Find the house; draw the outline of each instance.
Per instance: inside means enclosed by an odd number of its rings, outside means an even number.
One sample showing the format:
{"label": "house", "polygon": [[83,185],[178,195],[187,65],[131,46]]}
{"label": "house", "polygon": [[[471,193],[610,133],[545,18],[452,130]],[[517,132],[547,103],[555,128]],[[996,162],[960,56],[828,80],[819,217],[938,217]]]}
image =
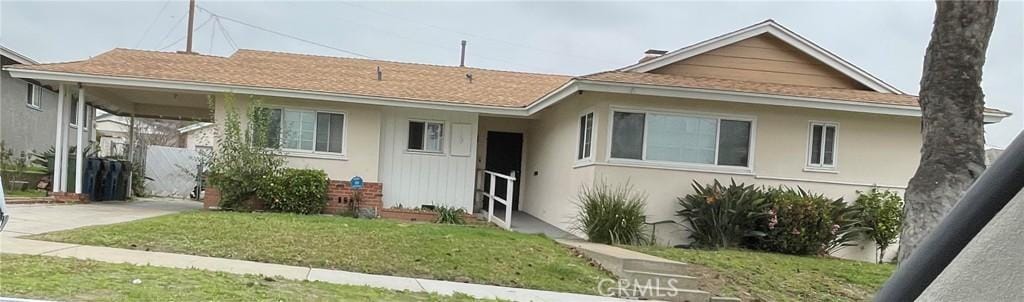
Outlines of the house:
{"label": "house", "polygon": [[[23,151],[27,153],[44,152],[54,146],[56,137],[57,119],[57,93],[53,86],[44,85],[40,82],[32,79],[18,78],[13,77],[6,71],[0,71],[0,138],[4,143],[5,147],[13,150],[16,154]],[[0,46],[0,65],[5,66],[16,64],[31,65],[37,62],[4,46]],[[77,130],[75,123],[76,119],[72,118],[68,126],[73,131]],[[88,126],[91,121],[87,113],[85,122]],[[92,108],[87,106],[86,111],[92,112]],[[77,145],[74,141],[70,145]]]}
{"label": "house", "polygon": [[176,129],[182,137],[183,143],[182,147],[194,150],[212,150],[213,146],[215,143],[217,134],[215,124],[200,122]]}
{"label": "house", "polygon": [[[448,205],[496,215],[498,224],[515,224],[516,216],[529,215],[558,228],[571,231],[571,221],[577,212],[574,200],[581,185],[628,182],[648,194],[648,220],[676,219],[676,198],[691,192],[690,182],[708,183],[715,179],[757,184],[798,186],[834,197],[854,197],[857,192],[874,186],[902,191],[913,174],[919,158],[921,113],[915,96],[904,93],[769,19],[763,22],[674,51],[649,51],[640,62],[620,69],[577,77],[249,50],[240,50],[229,57],[115,49],[83,61],[7,67],[13,76],[45,82],[69,92],[76,90],[90,103],[115,114],[218,122],[224,119],[227,106],[247,109],[249,94],[259,97],[281,133],[274,133],[290,166],[323,169],[332,180],[329,210],[349,192],[346,180],[358,175],[366,182],[367,202],[382,208],[427,204]],[[658,242],[672,244],[683,242],[687,236],[680,228],[659,227]],[[844,250],[843,257],[873,259],[874,248],[867,246]],[[992,108],[985,111],[985,122],[996,123],[1010,114]],[[511,212],[489,202],[494,195],[511,203]],[[238,95],[232,103],[225,102],[226,91]],[[214,98],[214,114],[207,108],[207,97]]]}

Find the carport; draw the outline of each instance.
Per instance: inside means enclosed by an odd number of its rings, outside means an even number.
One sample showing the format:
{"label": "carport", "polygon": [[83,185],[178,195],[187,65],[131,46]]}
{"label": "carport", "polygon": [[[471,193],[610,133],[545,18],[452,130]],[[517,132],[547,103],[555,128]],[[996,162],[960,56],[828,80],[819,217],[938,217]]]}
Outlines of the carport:
{"label": "carport", "polygon": [[[68,175],[69,149],[70,142],[77,146],[87,146],[89,133],[79,127],[69,130],[67,126],[70,122],[80,126],[84,121],[87,105],[101,109],[115,115],[129,118],[129,141],[135,141],[135,118],[152,118],[209,122],[213,119],[208,103],[209,92],[205,92],[171,87],[152,87],[155,85],[133,85],[132,81],[110,77],[75,73],[22,69],[25,65],[15,65],[7,68],[12,76],[20,78],[29,78],[38,81],[44,85],[57,88],[58,96],[56,138],[54,144],[55,156],[54,160],[55,168],[52,176],[54,196],[64,199],[75,199],[82,198],[83,173],[85,169],[85,152],[76,152],[74,175]],[[74,184],[74,192],[68,192],[67,184],[68,177],[73,177]],[[135,146],[131,142],[128,146],[128,156],[133,159]],[[70,108],[74,100],[77,100],[75,108]],[[69,120],[72,116],[76,117],[75,121]]]}

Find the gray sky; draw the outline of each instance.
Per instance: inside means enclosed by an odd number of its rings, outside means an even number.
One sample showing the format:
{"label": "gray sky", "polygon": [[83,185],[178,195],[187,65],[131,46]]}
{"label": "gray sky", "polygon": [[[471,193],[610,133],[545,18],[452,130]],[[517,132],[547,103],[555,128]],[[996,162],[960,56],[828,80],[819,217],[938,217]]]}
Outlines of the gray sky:
{"label": "gray sky", "polygon": [[[647,48],[671,50],[771,18],[904,91],[917,95],[924,52],[930,37],[934,6],[932,2],[489,2],[233,2],[197,0],[198,5],[217,14],[377,59],[448,65],[458,65],[460,39],[469,40],[467,65],[484,68],[579,75],[621,67],[635,62]],[[182,17],[188,9],[186,0],[134,2],[64,2],[3,0],[0,4],[0,44],[43,62],[78,60],[118,47],[148,49],[183,50],[185,29]],[[988,144],[1003,148],[1024,126],[1024,2],[1002,1],[988,55],[983,81],[988,106],[1014,112],[1015,116],[987,129]],[[221,26],[240,48],[258,49],[352,57],[344,52],[289,39],[222,19],[220,23],[212,21],[195,33],[195,51],[225,56],[234,51]],[[206,11],[197,13],[197,26],[211,17]]]}

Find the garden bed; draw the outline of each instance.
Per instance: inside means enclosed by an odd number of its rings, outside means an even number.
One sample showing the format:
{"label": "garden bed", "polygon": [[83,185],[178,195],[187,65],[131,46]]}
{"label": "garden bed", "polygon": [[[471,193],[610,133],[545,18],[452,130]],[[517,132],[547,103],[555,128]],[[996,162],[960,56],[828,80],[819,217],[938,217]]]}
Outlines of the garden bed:
{"label": "garden bed", "polygon": [[177,253],[390,275],[579,293],[594,293],[598,281],[611,275],[593,266],[586,260],[546,237],[510,232],[491,227],[477,226],[403,223],[394,221],[357,219],[344,217],[263,213],[244,213],[204,211],[163,216],[119,224],[91,227],[38,235],[30,238],[83,244]]}

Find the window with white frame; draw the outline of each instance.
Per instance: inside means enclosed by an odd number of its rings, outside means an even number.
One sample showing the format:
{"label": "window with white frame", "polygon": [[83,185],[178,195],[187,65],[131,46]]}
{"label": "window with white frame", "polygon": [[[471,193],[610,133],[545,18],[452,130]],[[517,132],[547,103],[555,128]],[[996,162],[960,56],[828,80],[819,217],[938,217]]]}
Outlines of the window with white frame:
{"label": "window with white frame", "polygon": [[28,83],[27,85],[26,104],[30,107],[37,109],[40,109],[41,87],[32,83]]}
{"label": "window with white frame", "polygon": [[579,134],[578,145],[577,160],[581,160],[590,159],[592,155],[593,143],[594,115],[593,111],[580,116],[579,123]]}
{"label": "window with white frame", "polygon": [[[78,100],[77,96],[73,96],[71,103],[69,118],[69,125],[73,127],[77,127],[78,115]],[[88,129],[91,124],[92,118],[92,107],[87,104],[84,107],[84,111],[83,122],[86,126],[82,129]]]}
{"label": "window with white frame", "polygon": [[811,122],[809,129],[809,139],[808,162],[808,166],[812,168],[834,169],[836,162],[836,153],[837,131],[838,126],[836,123],[822,122]]}
{"label": "window with white frame", "polygon": [[612,123],[611,157],[615,159],[626,159],[658,162],[745,167],[749,167],[751,140],[752,120],[683,114],[634,111],[613,111]]}
{"label": "window with white frame", "polygon": [[340,154],[344,154],[345,113],[324,112],[309,110],[274,108],[268,108],[267,143],[269,147],[278,147],[290,151],[322,152]]}
{"label": "window with white frame", "polygon": [[444,125],[442,122],[410,120],[408,126],[408,144],[407,149],[411,151],[435,152],[439,153],[443,151],[443,139]]}

